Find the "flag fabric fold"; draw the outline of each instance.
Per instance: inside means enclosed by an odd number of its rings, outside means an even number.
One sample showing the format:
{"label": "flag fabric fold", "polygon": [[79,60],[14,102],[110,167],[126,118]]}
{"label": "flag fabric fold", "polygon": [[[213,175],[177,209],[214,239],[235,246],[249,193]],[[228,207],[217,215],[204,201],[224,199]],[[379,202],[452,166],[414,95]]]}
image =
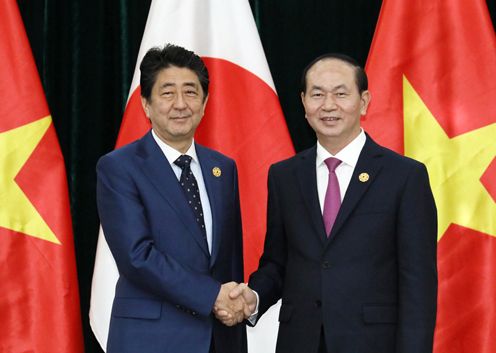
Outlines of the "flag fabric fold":
{"label": "flag fabric fold", "polygon": [[[235,159],[238,167],[244,239],[245,278],[256,269],[263,246],[265,231],[266,204],[267,192],[266,188],[268,168],[270,164],[293,155],[294,151],[248,1],[244,0],[210,0],[206,1],[184,0],[163,1],[152,0],[127,104],[117,142],[117,148],[142,136],[150,127],[141,107],[139,81],[139,64],[149,48],[170,43],[182,46],[199,54],[208,66],[210,78],[210,93],[205,116],[197,131],[195,138],[198,142],[221,152]],[[93,278],[90,317],[92,328],[102,347],[106,346],[111,306],[118,272],[104,238],[100,233]],[[274,351],[277,328],[274,315],[267,315],[273,323],[266,323],[270,331],[257,329],[249,331],[249,351],[260,353]],[[266,336],[258,339],[259,332]]]}
{"label": "flag fabric fold", "polygon": [[77,278],[67,184],[64,163],[29,43],[16,0],[0,1],[0,207],[0,282],[2,286],[0,297],[0,352],[77,353],[84,351],[83,343]]}
{"label": "flag fabric fold", "polygon": [[366,66],[372,98],[364,124],[366,130],[382,144],[426,164],[438,210],[438,262],[439,284],[437,321],[434,348],[434,353],[487,353],[496,351],[496,282],[494,278],[496,273],[496,102],[493,97],[496,92],[496,39],[485,0],[442,0],[400,1],[384,0]]}

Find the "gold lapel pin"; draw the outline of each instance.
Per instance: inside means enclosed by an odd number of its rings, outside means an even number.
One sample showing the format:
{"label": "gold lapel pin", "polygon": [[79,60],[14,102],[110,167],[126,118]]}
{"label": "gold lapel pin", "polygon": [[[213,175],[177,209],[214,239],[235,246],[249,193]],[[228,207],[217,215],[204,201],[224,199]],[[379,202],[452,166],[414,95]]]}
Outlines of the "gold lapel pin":
{"label": "gold lapel pin", "polygon": [[216,177],[220,177],[222,173],[220,168],[218,167],[214,167],[212,170],[212,174]]}
{"label": "gold lapel pin", "polygon": [[361,173],[358,178],[359,178],[359,181],[364,183],[368,181],[369,179],[369,174],[367,173]]}

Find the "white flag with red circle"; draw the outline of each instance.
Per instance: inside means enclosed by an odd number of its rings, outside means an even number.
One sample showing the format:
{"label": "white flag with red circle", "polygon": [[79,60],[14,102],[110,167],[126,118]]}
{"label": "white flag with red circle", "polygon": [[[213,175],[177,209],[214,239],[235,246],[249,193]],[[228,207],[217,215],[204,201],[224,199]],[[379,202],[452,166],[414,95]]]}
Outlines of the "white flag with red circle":
{"label": "white flag with red circle", "polygon": [[[266,219],[267,175],[270,164],[293,155],[294,151],[249,4],[247,0],[152,0],[127,103],[116,147],[122,146],[143,136],[150,126],[141,106],[139,80],[139,63],[150,48],[168,43],[182,46],[200,55],[208,67],[210,78],[209,99],[205,115],[195,135],[195,140],[235,159],[238,167],[244,243],[245,279],[256,269],[263,247]],[[100,233],[93,277],[90,313],[90,324],[102,348],[106,346],[111,309],[118,272],[102,233]],[[277,332],[277,317],[278,307],[274,307],[265,314],[256,327],[248,329],[249,352],[256,353],[274,352]]]}

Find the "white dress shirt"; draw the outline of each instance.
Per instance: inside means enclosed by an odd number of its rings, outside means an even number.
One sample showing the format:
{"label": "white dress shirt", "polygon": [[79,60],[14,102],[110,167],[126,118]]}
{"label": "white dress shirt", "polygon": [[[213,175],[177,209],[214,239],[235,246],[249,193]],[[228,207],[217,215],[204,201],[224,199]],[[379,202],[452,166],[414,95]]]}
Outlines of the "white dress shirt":
{"label": "white dress shirt", "polygon": [[328,184],[329,171],[325,161],[327,158],[332,157],[339,159],[342,163],[338,165],[335,171],[339,184],[341,200],[342,202],[348,187],[360,154],[366,141],[366,137],[363,128],[359,135],[351,142],[335,155],[330,154],[318,141],[317,144],[316,171],[318,195],[322,214],[323,212],[324,202]]}
{"label": "white dress shirt", "polygon": [[[197,181],[202,206],[208,246],[209,251],[211,254],[212,244],[212,213],[210,204],[198,157],[196,152],[194,140],[185,154],[191,156],[192,160],[190,166],[191,170]],[[152,129],[152,136],[164,154],[172,168],[179,182],[182,171],[182,169],[173,162],[183,154],[167,144],[160,139]]]}

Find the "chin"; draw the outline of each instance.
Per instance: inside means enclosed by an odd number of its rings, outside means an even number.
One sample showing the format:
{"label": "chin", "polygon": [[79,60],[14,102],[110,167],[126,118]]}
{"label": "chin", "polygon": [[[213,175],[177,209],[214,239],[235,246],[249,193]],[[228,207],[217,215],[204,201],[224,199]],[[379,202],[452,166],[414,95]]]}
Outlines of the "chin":
{"label": "chin", "polygon": [[171,135],[176,139],[179,139],[184,140],[191,137],[193,135],[189,133],[181,133],[177,132]]}
{"label": "chin", "polygon": [[321,134],[326,137],[331,138],[333,138],[338,137],[342,135],[342,131],[340,128],[336,127],[327,127],[325,130],[324,128]]}

